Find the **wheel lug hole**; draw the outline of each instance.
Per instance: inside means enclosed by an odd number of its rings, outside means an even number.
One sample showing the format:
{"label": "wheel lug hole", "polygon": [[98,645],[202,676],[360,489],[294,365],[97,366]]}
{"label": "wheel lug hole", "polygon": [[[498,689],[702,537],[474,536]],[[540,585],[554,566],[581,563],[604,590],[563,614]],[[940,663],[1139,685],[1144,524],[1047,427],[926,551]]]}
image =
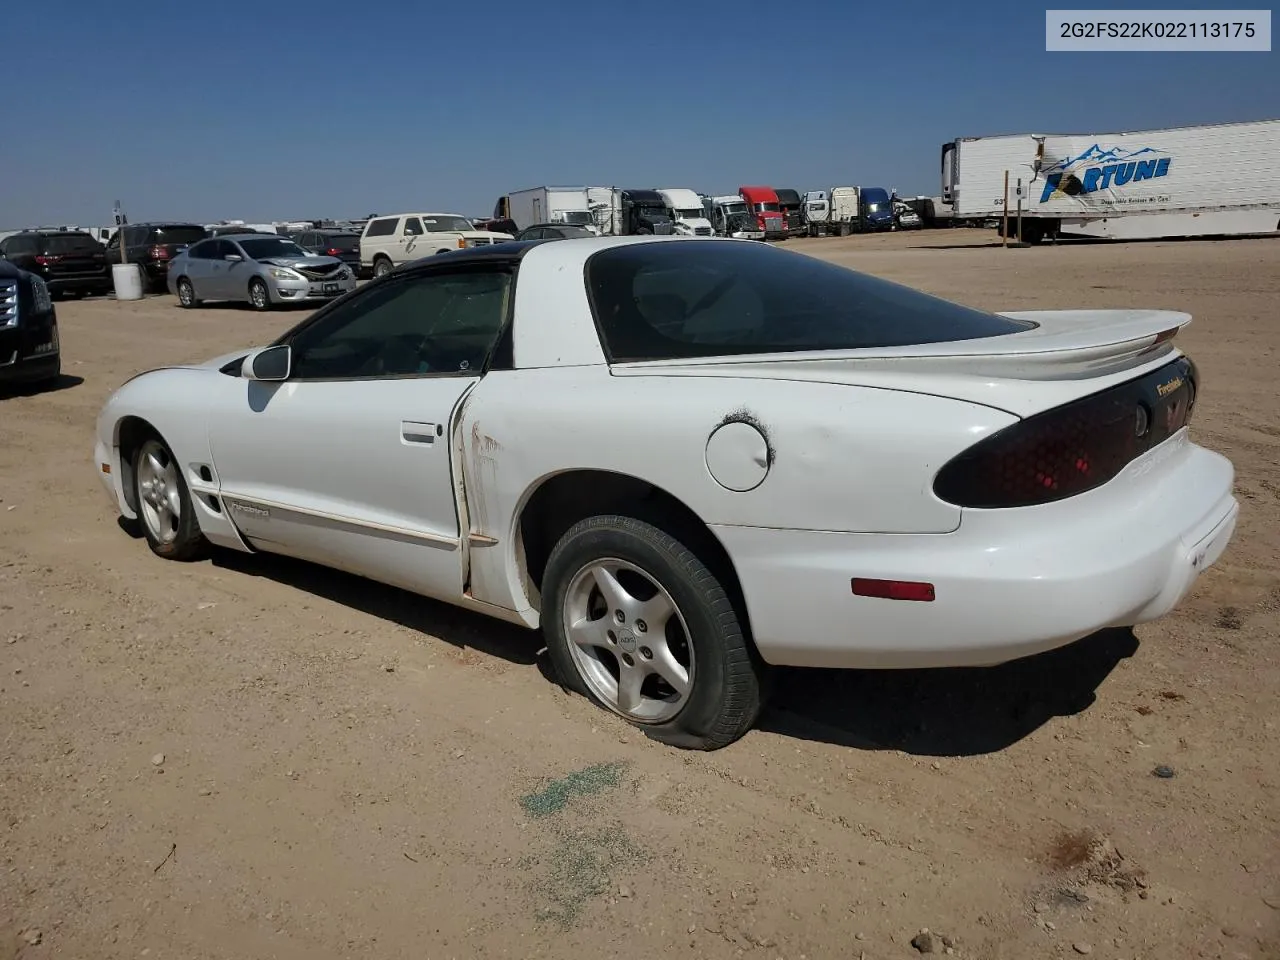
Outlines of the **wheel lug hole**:
{"label": "wheel lug hole", "polygon": [[617,610],[615,613],[615,620],[619,623],[624,623],[626,619],[625,613],[621,610]]}
{"label": "wheel lug hole", "polygon": [[646,660],[653,660],[653,654],[651,649],[647,647],[641,647],[639,650],[641,657]]}
{"label": "wheel lug hole", "polygon": [[647,626],[646,622],[642,619],[637,619],[635,622],[635,627],[638,632],[643,633],[647,631]]}
{"label": "wheel lug hole", "polygon": [[635,661],[633,657],[628,653],[624,653],[622,658],[625,664],[630,667],[635,665]]}

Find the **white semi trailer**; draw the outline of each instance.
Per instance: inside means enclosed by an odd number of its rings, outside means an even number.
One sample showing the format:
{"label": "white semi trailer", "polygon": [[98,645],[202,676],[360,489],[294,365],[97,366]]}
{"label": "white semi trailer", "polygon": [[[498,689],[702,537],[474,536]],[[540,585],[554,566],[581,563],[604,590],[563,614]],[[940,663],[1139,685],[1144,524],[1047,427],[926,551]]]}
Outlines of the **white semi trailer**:
{"label": "white semi trailer", "polygon": [[572,224],[593,229],[595,224],[591,211],[587,187],[555,186],[542,186],[513,192],[507,195],[508,215],[521,230],[542,223],[559,223]]}
{"label": "white semi trailer", "polygon": [[1033,243],[1057,235],[1118,239],[1268,234],[1280,230],[1280,119],[1115,133],[1059,135],[1035,134],[962,138],[942,145],[942,200],[952,205],[957,222],[1001,218],[1004,212],[1005,176],[1007,172],[1011,235],[1018,201],[1017,182],[1022,179],[1022,239]]}

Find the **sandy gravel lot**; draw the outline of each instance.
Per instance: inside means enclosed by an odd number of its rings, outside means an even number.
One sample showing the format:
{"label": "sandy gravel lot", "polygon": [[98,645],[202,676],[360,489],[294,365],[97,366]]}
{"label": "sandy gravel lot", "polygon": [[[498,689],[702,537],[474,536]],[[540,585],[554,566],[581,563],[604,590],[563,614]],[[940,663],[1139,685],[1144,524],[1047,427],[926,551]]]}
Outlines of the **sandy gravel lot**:
{"label": "sandy gravel lot", "polygon": [[66,381],[57,391],[0,400],[0,958],[647,958],[909,958],[922,927],[936,934],[936,953],[973,958],[1280,958],[1280,314],[1280,240],[995,248],[989,232],[942,232],[792,242],[792,246],[984,308],[1165,306],[1196,315],[1182,339],[1206,378],[1194,436],[1235,460],[1242,511],[1235,543],[1174,616],[1158,624],[1096,637],[1049,655],[991,670],[878,674],[787,671],[759,728],[730,748],[708,756],[662,748],[545,679],[538,636],[356,579],[291,562],[223,555],[195,566],[162,562],[118,527],[91,465],[91,428],[100,403],[124,378],[145,369],[266,341],[299,317],[222,307],[184,313],[168,295],[132,305],[103,300],[59,304]]}

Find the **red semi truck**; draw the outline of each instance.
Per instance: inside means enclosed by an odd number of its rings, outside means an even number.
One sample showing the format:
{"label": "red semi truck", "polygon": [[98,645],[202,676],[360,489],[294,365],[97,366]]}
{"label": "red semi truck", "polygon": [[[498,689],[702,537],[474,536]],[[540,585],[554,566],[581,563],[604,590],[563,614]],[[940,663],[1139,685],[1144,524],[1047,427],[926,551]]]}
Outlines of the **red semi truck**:
{"label": "red semi truck", "polygon": [[765,233],[765,240],[787,239],[788,234],[787,223],[781,210],[777,194],[771,186],[740,186],[738,193],[748,205],[749,210],[753,213],[760,227]]}

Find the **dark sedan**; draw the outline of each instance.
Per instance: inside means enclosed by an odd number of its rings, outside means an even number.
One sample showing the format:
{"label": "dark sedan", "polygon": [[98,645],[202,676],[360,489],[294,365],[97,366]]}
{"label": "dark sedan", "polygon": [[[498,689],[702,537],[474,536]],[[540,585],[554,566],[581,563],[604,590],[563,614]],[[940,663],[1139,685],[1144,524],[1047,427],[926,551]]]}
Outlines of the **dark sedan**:
{"label": "dark sedan", "polygon": [[548,223],[530,226],[521,231],[515,236],[515,240],[566,239],[591,238],[598,235],[581,226],[562,223]]}
{"label": "dark sedan", "polygon": [[351,231],[319,228],[297,232],[292,238],[298,245],[316,255],[334,257],[344,262],[357,277],[361,275],[360,235]]}

